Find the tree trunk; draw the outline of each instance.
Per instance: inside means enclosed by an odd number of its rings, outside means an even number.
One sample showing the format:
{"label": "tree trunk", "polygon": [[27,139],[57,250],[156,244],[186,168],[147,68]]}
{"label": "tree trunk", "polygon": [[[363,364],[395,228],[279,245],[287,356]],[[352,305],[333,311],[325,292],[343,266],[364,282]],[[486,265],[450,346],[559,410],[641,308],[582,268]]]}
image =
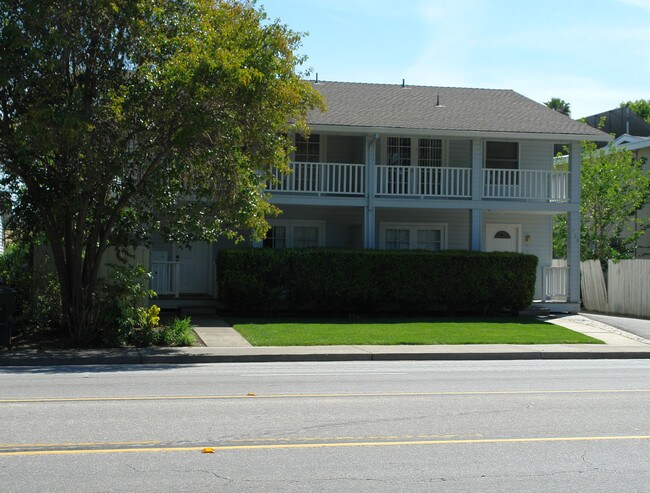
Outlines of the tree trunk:
{"label": "tree trunk", "polygon": [[98,266],[102,259],[105,248],[97,248],[90,256],[84,250],[70,249],[63,245],[60,235],[48,235],[60,284],[63,322],[75,344],[80,345],[86,345],[92,342],[97,338],[99,331],[95,291],[97,286]]}

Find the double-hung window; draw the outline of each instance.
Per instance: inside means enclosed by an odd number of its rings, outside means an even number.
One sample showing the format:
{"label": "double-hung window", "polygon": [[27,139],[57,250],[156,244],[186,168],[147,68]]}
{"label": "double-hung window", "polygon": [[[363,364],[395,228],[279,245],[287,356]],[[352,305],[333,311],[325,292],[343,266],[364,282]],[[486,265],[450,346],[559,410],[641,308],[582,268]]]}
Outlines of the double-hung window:
{"label": "double-hung window", "polygon": [[442,167],[442,157],[443,153],[442,146],[442,139],[424,138],[418,138],[418,166],[438,167]]}
{"label": "double-hung window", "polygon": [[386,151],[387,157],[386,164],[390,166],[427,166],[438,167],[442,166],[443,158],[443,143],[441,139],[427,138],[393,137],[388,137],[386,143]]}
{"label": "double-hung window", "polygon": [[499,185],[507,186],[518,185],[518,173],[515,171],[519,169],[519,146],[518,142],[487,141],[485,151],[485,168],[489,170],[488,175],[487,185]]}
{"label": "double-hung window", "polygon": [[517,142],[486,141],[485,166],[488,169],[504,169],[515,170],[519,168],[519,146]]}
{"label": "double-hung window", "polygon": [[297,220],[295,221],[273,221],[265,239],[262,242],[262,247],[267,248],[304,248],[325,246],[325,221],[307,221]]}
{"label": "double-hung window", "polygon": [[412,224],[399,223],[382,223],[380,230],[380,240],[382,248],[395,250],[400,249],[418,249],[434,251],[442,250],[446,248],[446,236],[447,224],[411,223]]}
{"label": "double-hung window", "polygon": [[320,134],[311,134],[308,139],[300,134],[295,134],[295,162],[320,162]]}
{"label": "double-hung window", "polygon": [[407,137],[388,137],[387,142],[387,153],[388,159],[387,164],[391,166],[411,166],[411,139]]}

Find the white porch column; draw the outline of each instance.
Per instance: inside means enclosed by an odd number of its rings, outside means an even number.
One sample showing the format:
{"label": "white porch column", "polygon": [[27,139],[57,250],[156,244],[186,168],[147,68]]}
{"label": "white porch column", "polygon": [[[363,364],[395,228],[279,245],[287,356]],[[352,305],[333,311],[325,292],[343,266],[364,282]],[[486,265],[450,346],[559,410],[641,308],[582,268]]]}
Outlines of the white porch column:
{"label": "white porch column", "polygon": [[483,212],[483,209],[470,209],[470,249],[474,251],[482,251],[484,244]]}
{"label": "white porch column", "polygon": [[568,232],[567,245],[567,261],[569,268],[569,302],[580,302],[580,212],[569,212],[567,223]]}
{"label": "white porch column", "polygon": [[[478,205],[482,198],[483,188],[482,178],[483,160],[483,141],[480,139],[472,139],[472,161],[471,184],[471,199]],[[484,248],[483,219],[483,210],[477,207],[470,209],[470,249],[474,251],[480,251]]]}
{"label": "white porch column", "polygon": [[580,204],[581,200],[580,196],[581,188],[580,178],[581,172],[581,145],[578,141],[571,144],[570,148],[569,163],[570,180],[569,187],[569,191],[570,195],[569,199],[570,203]]}
{"label": "white porch column", "polygon": [[577,205],[577,210],[568,213],[567,228],[568,239],[567,244],[567,259],[569,268],[569,302],[580,303],[580,214],[579,210],[580,202],[581,146],[579,142],[571,143],[569,162],[570,180],[570,203]]}
{"label": "white porch column", "polygon": [[375,242],[375,213],[374,200],[376,189],[376,149],[379,138],[379,134],[367,135],[366,157],[365,162],[365,169],[366,203],[364,207],[364,239],[363,243],[365,249],[373,249],[376,247]]}
{"label": "white porch column", "polygon": [[471,192],[472,200],[481,201],[483,190],[482,176],[483,162],[483,141],[480,139],[472,139],[472,163],[471,186]]}

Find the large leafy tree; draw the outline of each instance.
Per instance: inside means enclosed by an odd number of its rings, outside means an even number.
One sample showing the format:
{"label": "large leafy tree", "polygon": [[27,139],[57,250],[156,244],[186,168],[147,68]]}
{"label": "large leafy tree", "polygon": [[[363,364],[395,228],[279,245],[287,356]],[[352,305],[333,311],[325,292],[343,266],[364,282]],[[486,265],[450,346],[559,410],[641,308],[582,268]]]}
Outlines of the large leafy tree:
{"label": "large leafy tree", "polygon": [[61,286],[64,319],[75,341],[87,342],[96,335],[94,322],[98,273],[106,248],[141,244],[155,228],[173,241],[214,240],[220,235],[239,237],[247,231],[260,236],[267,227],[263,216],[271,211],[263,187],[271,167],[286,169],[288,144],[286,135],[294,128],[303,129],[307,110],[324,103],[297,70],[304,60],[295,54],[301,37],[280,23],[270,21],[252,0],[0,0],[0,165],[6,191],[10,196],[24,233],[40,233],[48,239]]}
{"label": "large leafy tree", "polygon": [[563,114],[570,117],[570,104],[560,98],[551,98],[550,100],[544,103],[547,107]]}
{"label": "large leafy tree", "polygon": [[628,107],[637,115],[643,119],[650,124],[650,100],[639,99],[641,100],[623,102],[620,106],[623,107]]}
{"label": "large leafy tree", "polygon": [[[581,228],[581,260],[601,260],[631,258],[638,240],[645,232],[648,225],[646,220],[636,216],[636,212],[650,200],[650,172],[643,171],[643,161],[635,160],[632,152],[623,148],[608,146],[599,149],[594,142],[583,142],[582,149],[581,190],[581,208],[580,212]],[[566,215],[557,215],[554,224],[554,255],[561,257],[566,257]]]}

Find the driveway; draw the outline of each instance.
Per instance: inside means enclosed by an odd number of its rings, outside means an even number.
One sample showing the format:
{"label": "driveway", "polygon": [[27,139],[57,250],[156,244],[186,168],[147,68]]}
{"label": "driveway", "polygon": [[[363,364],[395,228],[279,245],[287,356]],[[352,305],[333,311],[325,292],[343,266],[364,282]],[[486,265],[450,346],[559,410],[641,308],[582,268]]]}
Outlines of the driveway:
{"label": "driveway", "polygon": [[636,335],[644,338],[650,340],[650,320],[606,315],[581,312],[580,315],[582,315],[593,320],[612,326],[616,328]]}

